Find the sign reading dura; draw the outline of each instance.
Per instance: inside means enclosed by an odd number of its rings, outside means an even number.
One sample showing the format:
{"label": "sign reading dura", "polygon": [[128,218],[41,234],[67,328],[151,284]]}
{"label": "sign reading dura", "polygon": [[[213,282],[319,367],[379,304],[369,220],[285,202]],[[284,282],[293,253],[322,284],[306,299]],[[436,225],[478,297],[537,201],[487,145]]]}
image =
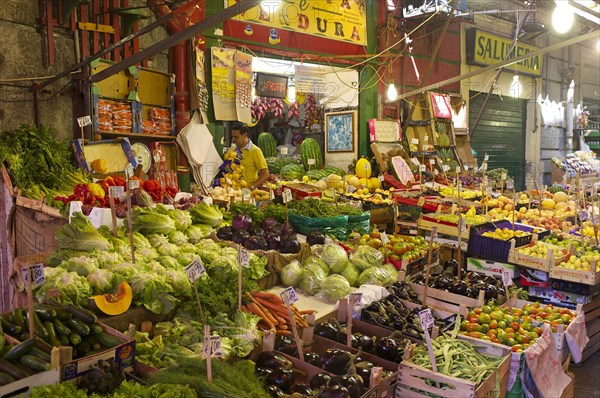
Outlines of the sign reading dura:
{"label": "sign reading dura", "polygon": [[[482,66],[495,64],[503,61],[507,58],[512,58],[535,51],[537,47],[517,42],[516,46],[510,51],[513,41],[512,39],[499,36],[473,28],[467,30],[466,37],[466,54],[467,58],[466,63],[470,65],[478,65]],[[523,74],[534,76],[541,76],[542,66],[542,55],[538,55],[525,59],[507,67],[512,71],[517,71]]]}

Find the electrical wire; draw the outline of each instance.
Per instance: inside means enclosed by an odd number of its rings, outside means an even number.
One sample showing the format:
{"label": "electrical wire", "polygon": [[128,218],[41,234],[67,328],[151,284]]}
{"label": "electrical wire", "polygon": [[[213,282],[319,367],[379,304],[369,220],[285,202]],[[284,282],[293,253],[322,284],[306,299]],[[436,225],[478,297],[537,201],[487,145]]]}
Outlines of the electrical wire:
{"label": "electrical wire", "polygon": [[[75,81],[71,80],[64,85],[55,93],[50,97],[48,98],[39,99],[40,102],[45,102],[53,99],[60,94],[71,84]],[[34,99],[27,99],[11,100],[7,100],[0,98],[0,102],[9,103],[31,102],[34,102]],[[20,88],[27,88],[29,87],[20,86]]]}

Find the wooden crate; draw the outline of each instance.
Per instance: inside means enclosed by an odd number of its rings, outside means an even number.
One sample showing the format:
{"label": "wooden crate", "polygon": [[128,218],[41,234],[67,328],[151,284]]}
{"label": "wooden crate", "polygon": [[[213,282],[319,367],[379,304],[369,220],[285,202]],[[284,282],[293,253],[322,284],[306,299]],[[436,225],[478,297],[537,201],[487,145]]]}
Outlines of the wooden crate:
{"label": "wooden crate", "polygon": [[[475,299],[428,287],[426,304],[434,309],[444,311],[455,314],[461,314],[461,316],[466,317],[467,312],[467,308],[473,308],[482,307],[484,303],[485,292],[481,291],[478,299]],[[414,283],[409,283],[410,287],[417,295],[420,301],[423,302],[424,293],[425,289],[423,285],[419,285]]]}
{"label": "wooden crate", "polygon": [[585,271],[563,268],[564,267],[552,266],[550,268],[550,278],[555,279],[564,280],[589,285],[593,285],[600,284],[600,271],[595,271],[596,267],[596,263],[594,261],[591,265],[591,271]]}
{"label": "wooden crate", "polygon": [[[399,365],[395,398],[420,398],[430,396],[427,393],[446,398],[461,398],[474,397],[479,398],[499,396],[502,391],[506,391],[510,364],[510,348],[485,342],[477,340],[476,343],[479,351],[504,358],[496,370],[489,375],[483,382],[478,385],[466,380],[441,374],[405,361]],[[427,385],[424,378],[440,384],[440,387]],[[500,389],[496,390],[497,381]],[[420,391],[410,390],[409,387]]]}
{"label": "wooden crate", "polygon": [[[459,234],[458,229],[458,225],[450,225],[447,223],[443,223],[439,222],[432,218],[421,215],[417,223],[419,230],[431,231],[433,227],[436,227],[438,234],[441,234],[451,236],[458,237]],[[467,225],[465,231],[461,232],[461,237],[466,240],[470,239],[469,238],[469,225]]]}
{"label": "wooden crate", "polygon": [[[514,247],[514,241],[512,241],[508,262],[527,268],[545,272],[549,272],[552,266],[556,266],[566,259],[569,255],[568,250],[564,249],[564,254],[559,257],[555,257],[553,251],[548,251],[546,259],[535,256],[527,255],[518,251],[524,248],[536,246],[536,241],[531,241],[528,245],[519,247],[518,249]],[[544,244],[552,248],[553,245]]]}
{"label": "wooden crate", "polygon": [[597,296],[594,300],[589,303],[582,306],[582,308],[585,314],[586,328],[587,334],[590,339],[583,351],[582,356],[582,362],[600,350],[600,296]]}

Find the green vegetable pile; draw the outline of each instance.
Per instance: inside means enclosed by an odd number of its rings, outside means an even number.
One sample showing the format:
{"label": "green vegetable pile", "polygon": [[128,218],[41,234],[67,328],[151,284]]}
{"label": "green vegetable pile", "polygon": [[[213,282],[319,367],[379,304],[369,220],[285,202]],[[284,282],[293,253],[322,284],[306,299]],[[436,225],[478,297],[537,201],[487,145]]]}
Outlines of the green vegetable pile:
{"label": "green vegetable pile", "polygon": [[504,173],[508,176],[508,170],[504,168],[495,168],[497,169],[492,169],[487,171],[486,174],[488,178],[490,181],[494,181],[496,183],[500,183],[502,174]]}
{"label": "green vegetable pile", "polygon": [[54,398],[58,397],[65,398],[85,398],[89,397],[96,398],[189,398],[195,398],[198,396],[193,389],[185,385],[181,385],[170,383],[161,383],[150,385],[144,385],[131,381],[124,381],[113,393],[106,395],[93,394],[89,395],[84,389],[78,389],[74,383],[68,382],[39,387],[33,387],[30,398]]}
{"label": "green vegetable pile", "polygon": [[334,217],[342,215],[358,215],[362,214],[362,210],[350,205],[342,204],[338,206],[313,198],[306,198],[302,200],[291,202],[290,207],[298,214],[306,217],[315,218],[321,218]]}
{"label": "green vegetable pile", "polygon": [[76,184],[88,182],[88,177],[74,167],[72,162],[73,156],[68,142],[63,142],[56,139],[53,132],[47,127],[36,128],[32,126],[24,125],[13,131],[0,133],[0,163],[5,163],[13,183],[21,189],[24,196],[39,199],[43,196],[52,197],[61,195],[68,196],[73,192],[73,188]]}

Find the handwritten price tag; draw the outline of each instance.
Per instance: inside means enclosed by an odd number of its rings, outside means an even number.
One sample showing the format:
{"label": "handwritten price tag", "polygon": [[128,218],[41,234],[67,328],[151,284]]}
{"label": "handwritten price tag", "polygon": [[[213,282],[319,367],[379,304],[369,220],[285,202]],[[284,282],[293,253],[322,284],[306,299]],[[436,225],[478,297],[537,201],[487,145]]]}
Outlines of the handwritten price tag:
{"label": "handwritten price tag", "polygon": [[455,171],[456,171],[457,174],[461,172],[461,168],[458,166],[457,166]]}
{"label": "handwritten price tag", "polygon": [[458,229],[461,233],[465,231],[466,231],[466,221],[464,218],[460,217],[458,220]]}
{"label": "handwritten price tag", "polygon": [[482,169],[483,171],[487,171],[488,167],[488,165],[485,161],[482,165]]}
{"label": "handwritten price tag", "polygon": [[433,158],[432,157],[429,161],[429,164],[433,166],[436,164],[436,160]]}
{"label": "handwritten price tag", "polygon": [[283,192],[282,198],[284,203],[288,203],[292,201],[292,194],[290,189],[289,188],[285,188]]}
{"label": "handwritten price tag", "polygon": [[510,275],[510,271],[506,270],[503,270],[502,273],[502,278],[504,286],[507,287],[513,284],[513,282]]}
{"label": "handwritten price tag", "polygon": [[354,293],[350,293],[349,298],[350,303],[354,306],[357,305],[361,305],[362,299],[362,292],[356,292]]}
{"label": "handwritten price tag", "polygon": [[285,147],[281,147],[280,151],[281,155],[288,155],[288,148],[284,146]]}
{"label": "handwritten price tag", "polygon": [[442,168],[443,172],[448,172],[450,169],[451,168],[447,165],[443,165]]}
{"label": "handwritten price tag", "polygon": [[297,294],[292,286],[290,286],[280,293],[280,297],[287,307],[288,306],[294,303],[298,300]]}
{"label": "handwritten price tag", "polygon": [[587,210],[583,210],[579,211],[578,215],[581,222],[587,221],[589,218],[589,214]]}
{"label": "handwritten price tag", "polygon": [[134,172],[134,168],[132,164],[130,163],[126,166],[125,171],[126,178],[130,178],[133,176]]}
{"label": "handwritten price tag", "polygon": [[431,231],[431,235],[433,240],[439,239],[438,238],[438,234],[437,227],[433,227]]}
{"label": "handwritten price tag", "polygon": [[411,140],[411,144],[418,145],[419,143],[419,139],[415,138],[414,138],[412,139]]}
{"label": "handwritten price tag", "polygon": [[434,325],[434,321],[433,318],[431,311],[428,307],[427,309],[423,310],[418,313],[419,319],[423,330],[424,330],[428,329]]}
{"label": "handwritten price tag", "polygon": [[248,250],[244,249],[240,249],[238,253],[238,262],[243,266],[241,267],[248,268],[249,266],[249,254]]}
{"label": "handwritten price tag", "polygon": [[242,189],[242,199],[245,201],[249,201],[251,196],[251,194],[250,190],[246,189]]}
{"label": "handwritten price tag", "polygon": [[466,165],[464,165],[464,170],[467,171],[468,171],[468,166]]}
{"label": "handwritten price tag", "polygon": [[208,206],[212,206],[213,204],[213,198],[211,196],[207,196],[202,199],[202,202],[206,203]]}
{"label": "handwritten price tag", "polygon": [[386,232],[382,232],[384,233],[381,233],[381,240],[384,245],[388,244],[390,241],[389,237],[387,236]]}
{"label": "handwritten price tag", "polygon": [[507,177],[507,173],[506,172],[502,172],[504,173],[501,173],[501,180],[504,181],[505,181]]}
{"label": "handwritten price tag", "polygon": [[[32,286],[38,286],[44,283],[45,281],[44,267],[42,263],[40,263],[30,266],[31,270],[32,278],[33,282]],[[29,266],[21,268],[22,278],[25,285],[29,282]]]}
{"label": "handwritten price tag", "polygon": [[140,181],[138,180],[130,180],[129,183],[131,189],[139,189],[140,185]]}
{"label": "handwritten price tag", "polygon": [[514,188],[514,180],[507,180],[506,183],[506,189],[509,190],[513,190]]}
{"label": "handwritten price tag", "polygon": [[418,166],[420,163],[417,158],[411,158],[411,161],[414,165]]}
{"label": "handwritten price tag", "polygon": [[428,140],[428,136],[426,134],[423,139],[425,143],[426,142],[427,144]]}
{"label": "handwritten price tag", "polygon": [[186,274],[191,283],[195,283],[195,282],[202,274],[206,272],[206,271],[202,263],[199,258],[197,258],[191,262],[185,269]]}
{"label": "handwritten price tag", "polygon": [[383,175],[379,175],[381,176],[378,176],[378,180],[381,182],[384,182],[385,179]]}
{"label": "handwritten price tag", "polygon": [[103,216],[103,211],[101,208],[95,207],[93,207],[89,215],[87,216],[91,223],[96,229],[101,227],[102,226]]}
{"label": "handwritten price tag", "polygon": [[123,199],[124,195],[124,187],[122,186],[110,186],[109,189],[109,197],[116,198],[120,200]]}
{"label": "handwritten price tag", "polygon": [[79,127],[82,127],[87,126],[92,124],[91,118],[88,114],[87,116],[85,116],[77,118],[77,120]]}
{"label": "handwritten price tag", "polygon": [[426,172],[427,168],[426,170],[426,165],[421,165],[419,166],[420,172]]}
{"label": "handwritten price tag", "polygon": [[308,164],[309,165],[315,165],[316,162],[315,159],[311,158],[310,159],[309,158],[307,162]]}
{"label": "handwritten price tag", "polygon": [[204,342],[204,353],[205,357],[211,356],[212,357],[223,357],[223,352],[221,346],[221,339],[219,335],[209,336],[205,337]]}
{"label": "handwritten price tag", "polygon": [[486,153],[484,157],[484,162],[487,162],[489,159],[489,155]]}
{"label": "handwritten price tag", "polygon": [[72,201],[70,202],[69,215],[69,223],[74,213],[83,211],[82,210],[82,202],[80,201]]}

